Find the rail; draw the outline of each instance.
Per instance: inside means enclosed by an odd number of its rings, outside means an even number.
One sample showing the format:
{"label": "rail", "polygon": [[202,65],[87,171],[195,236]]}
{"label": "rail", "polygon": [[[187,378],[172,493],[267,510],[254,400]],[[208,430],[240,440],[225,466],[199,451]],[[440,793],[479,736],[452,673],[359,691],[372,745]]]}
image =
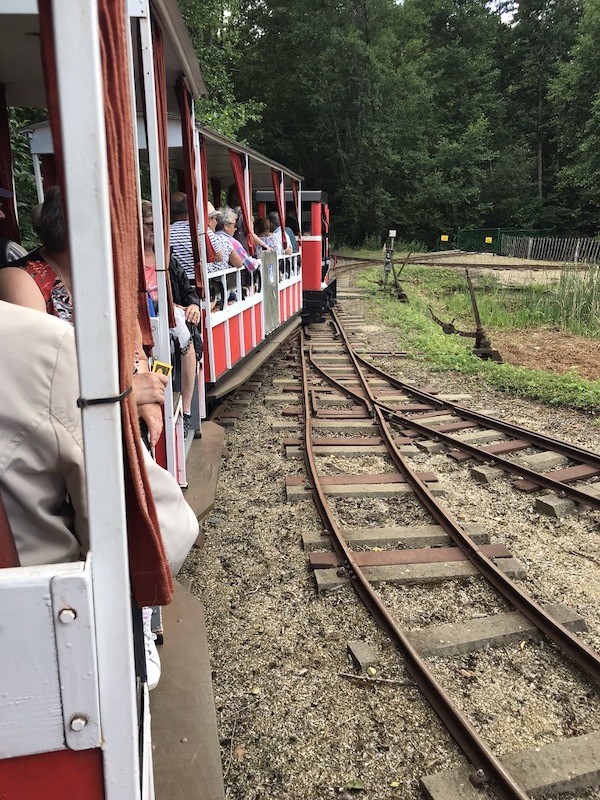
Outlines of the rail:
{"label": "rail", "polygon": [[[302,387],[305,414],[304,455],[309,482],[318,512],[331,537],[331,541],[345,575],[369,611],[391,638],[407,659],[407,669],[431,705],[475,768],[473,783],[490,783],[490,788],[498,798],[527,798],[527,794],[511,776],[444,692],[412,645],[408,637],[384,606],[362,569],[334,517],[326,497],[325,483],[318,474],[312,436],[312,412],[328,418],[329,413],[317,409],[317,393],[309,385],[308,364],[333,387],[353,403],[362,407],[361,415],[372,418],[398,472],[424,507],[481,575],[485,577],[498,593],[562,650],[576,664],[596,681],[600,680],[600,656],[519,588],[482,550],[453,516],[439,502],[427,486],[424,478],[410,468],[398,449],[392,424],[399,423],[409,436],[418,433],[454,446],[482,459],[493,460],[493,455],[429,427],[403,413],[375,395],[369,378],[377,377],[389,382],[390,387],[422,402],[413,405],[412,411],[429,410],[430,418],[439,408],[452,412],[458,422],[448,424],[449,429],[467,428],[477,424],[514,437],[523,437],[519,448],[535,446],[552,449],[590,467],[592,471],[600,469],[600,456],[589,451],[464,408],[404,384],[371,364],[358,354],[343,326],[343,322],[334,308],[332,314],[335,338],[343,343],[353,377],[337,377],[314,357],[324,350],[302,332]],[[546,485],[541,474],[499,457],[499,465],[539,485]],[[559,480],[551,485],[581,502],[600,508],[600,501]]]}

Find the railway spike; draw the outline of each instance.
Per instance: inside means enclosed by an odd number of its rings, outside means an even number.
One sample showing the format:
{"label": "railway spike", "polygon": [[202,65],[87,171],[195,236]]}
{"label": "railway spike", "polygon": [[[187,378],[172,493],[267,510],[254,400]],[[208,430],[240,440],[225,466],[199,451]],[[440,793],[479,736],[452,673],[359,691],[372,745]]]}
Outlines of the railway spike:
{"label": "railway spike", "polygon": [[485,772],[481,767],[472,773],[469,777],[470,782],[477,787],[481,786],[489,782],[489,779]]}

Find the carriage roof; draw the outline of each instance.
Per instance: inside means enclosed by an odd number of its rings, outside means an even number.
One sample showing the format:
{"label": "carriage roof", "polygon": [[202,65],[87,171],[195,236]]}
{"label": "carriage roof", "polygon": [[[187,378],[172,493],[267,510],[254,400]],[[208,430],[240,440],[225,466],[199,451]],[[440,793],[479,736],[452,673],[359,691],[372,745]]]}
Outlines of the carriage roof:
{"label": "carriage roof", "polygon": [[[196,123],[197,129],[203,137],[207,147],[207,160],[210,166],[210,177],[226,181],[232,181],[231,167],[228,153],[230,149],[249,156],[254,186],[271,186],[271,169],[284,172],[288,177],[302,181],[302,176],[251,148],[219,133],[210,127],[201,123]],[[29,135],[31,152],[36,155],[49,154],[53,152],[52,137],[49,122],[45,121],[28,126],[23,131]],[[183,165],[181,125],[179,117],[171,114],[168,118],[169,167],[179,170]],[[138,140],[142,160],[145,160],[146,146],[146,132],[143,118],[138,115]]]}
{"label": "carriage roof", "polygon": [[[39,29],[37,0],[11,0],[15,13],[3,14],[0,29],[0,82],[6,86],[6,101],[9,106],[26,107],[46,107],[46,101],[39,42]],[[165,57],[168,85],[173,86],[178,76],[183,72],[190,91],[195,98],[206,94],[206,89],[192,44],[175,0],[151,0],[153,9],[163,29],[165,48]],[[174,93],[171,89],[168,93],[168,109],[174,113],[178,108]],[[128,5],[130,16],[136,16],[141,7],[135,0],[130,0]]]}

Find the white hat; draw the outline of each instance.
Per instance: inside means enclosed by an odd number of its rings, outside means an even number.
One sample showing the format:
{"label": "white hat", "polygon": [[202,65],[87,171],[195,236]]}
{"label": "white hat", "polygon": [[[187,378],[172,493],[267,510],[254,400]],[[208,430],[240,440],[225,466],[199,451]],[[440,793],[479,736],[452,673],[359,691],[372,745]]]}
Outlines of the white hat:
{"label": "white hat", "polygon": [[215,209],[212,203],[208,201],[207,203],[208,217],[208,218],[212,218],[218,215],[218,211],[216,210]]}

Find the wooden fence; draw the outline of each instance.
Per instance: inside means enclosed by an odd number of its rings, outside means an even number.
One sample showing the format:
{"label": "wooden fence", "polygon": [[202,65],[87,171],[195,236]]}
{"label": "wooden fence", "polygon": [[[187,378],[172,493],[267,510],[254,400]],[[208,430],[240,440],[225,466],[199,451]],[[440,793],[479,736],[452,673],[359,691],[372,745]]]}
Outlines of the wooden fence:
{"label": "wooden fence", "polygon": [[589,238],[526,237],[520,236],[502,235],[501,254],[529,260],[535,260],[564,263],[582,263],[596,264],[600,263],[600,241]]}

